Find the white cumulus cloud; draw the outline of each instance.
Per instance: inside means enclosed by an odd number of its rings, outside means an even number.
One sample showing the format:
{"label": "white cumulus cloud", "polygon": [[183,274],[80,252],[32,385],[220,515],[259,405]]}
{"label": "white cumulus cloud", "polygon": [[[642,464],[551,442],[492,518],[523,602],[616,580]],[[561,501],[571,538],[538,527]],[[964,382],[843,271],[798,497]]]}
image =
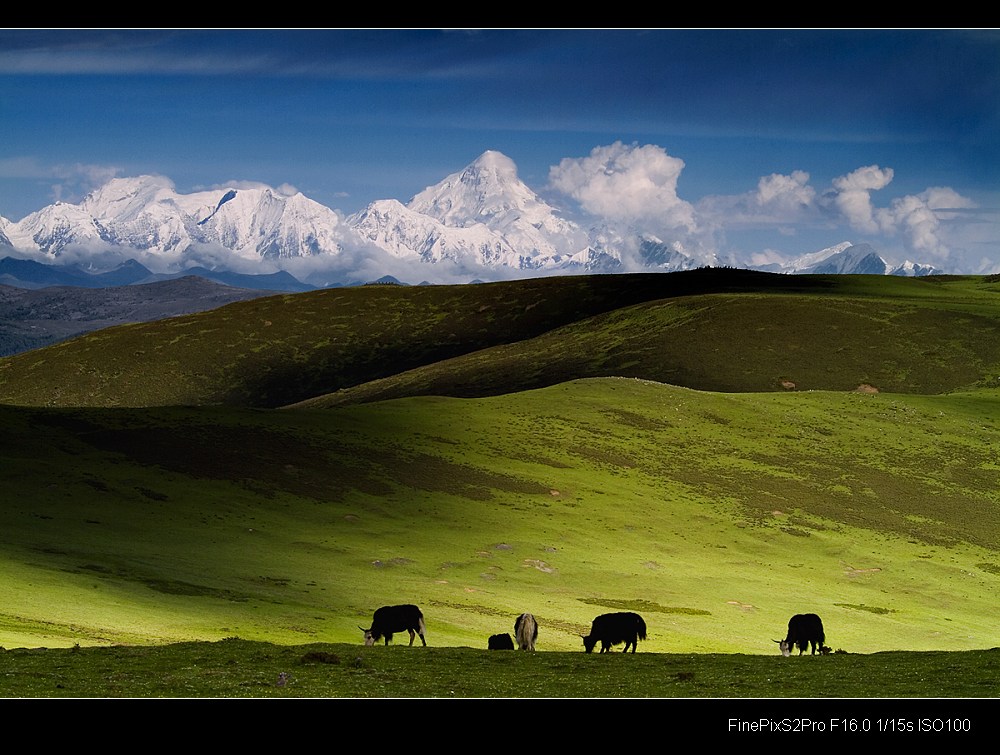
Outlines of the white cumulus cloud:
{"label": "white cumulus cloud", "polygon": [[882,231],[888,235],[903,234],[909,250],[941,258],[949,257],[949,246],[942,237],[942,220],[953,218],[956,210],[975,208],[975,203],[947,187],[932,187],[917,195],[909,195],[892,200],[888,208],[877,210],[875,216]]}
{"label": "white cumulus cloud", "polygon": [[794,236],[803,228],[817,225],[823,222],[817,202],[817,190],[809,184],[810,176],[806,171],[797,170],[788,175],[775,173],[759,178],[756,189],[737,195],[712,195],[704,197],[697,202],[697,221],[702,231],[709,231],[721,240],[728,231],[748,229],[765,229],[772,230],[784,236]]}
{"label": "white cumulus cloud", "polygon": [[930,187],[920,194],[921,198],[925,200],[927,205],[936,213],[941,220],[948,220],[961,214],[947,211],[952,210],[974,209],[978,205],[973,201],[963,196],[949,187]]}
{"label": "white cumulus cloud", "polygon": [[586,212],[612,222],[623,222],[646,225],[652,230],[679,230],[694,231],[696,227],[693,205],[679,198],[677,191],[678,178],[685,165],[683,160],[671,156],[662,148],[655,145],[628,145],[617,142],[610,145],[595,147],[587,157],[564,159],[550,169],[549,178],[552,187],[576,200]]}
{"label": "white cumulus cloud", "polygon": [[949,257],[951,250],[944,237],[943,222],[954,219],[964,210],[975,208],[976,204],[949,187],[931,187],[919,194],[901,196],[892,200],[887,207],[876,207],[871,193],[884,188],[893,180],[894,170],[873,165],[860,168],[832,181],[832,193],[827,195],[831,205],[853,229],[869,235],[887,238],[901,235],[908,253],[942,259]]}
{"label": "white cumulus cloud", "polygon": [[811,207],[815,199],[816,193],[814,188],[808,185],[810,175],[806,172],[798,170],[789,175],[773,174],[761,178],[758,182],[758,186],[755,198],[758,206],[776,209],[779,215],[796,214],[803,208]]}
{"label": "white cumulus cloud", "polygon": [[876,165],[860,168],[850,173],[832,180],[835,193],[833,201],[853,229],[866,233],[875,234],[880,230],[879,225],[875,218],[875,212],[870,192],[882,189],[891,182],[894,174],[892,168],[883,169]]}

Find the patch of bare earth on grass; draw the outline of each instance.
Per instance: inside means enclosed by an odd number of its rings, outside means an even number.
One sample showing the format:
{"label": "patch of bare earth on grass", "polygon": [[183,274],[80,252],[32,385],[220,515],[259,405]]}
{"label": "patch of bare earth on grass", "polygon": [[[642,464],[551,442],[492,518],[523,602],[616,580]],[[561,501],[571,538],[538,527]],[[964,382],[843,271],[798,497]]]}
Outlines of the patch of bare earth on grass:
{"label": "patch of bare earth on grass", "polygon": [[397,557],[384,561],[380,559],[376,559],[371,562],[375,568],[382,568],[392,566],[402,566],[414,563],[411,559],[401,557]]}
{"label": "patch of bare earth on grass", "polygon": [[542,560],[532,559],[525,559],[523,563],[527,566],[534,568],[545,573],[554,573],[555,569]]}
{"label": "patch of bare earth on grass", "polygon": [[882,571],[882,569],[878,567],[864,568],[857,568],[847,564],[842,564],[846,575],[850,577],[854,577],[866,574],[877,573]]}

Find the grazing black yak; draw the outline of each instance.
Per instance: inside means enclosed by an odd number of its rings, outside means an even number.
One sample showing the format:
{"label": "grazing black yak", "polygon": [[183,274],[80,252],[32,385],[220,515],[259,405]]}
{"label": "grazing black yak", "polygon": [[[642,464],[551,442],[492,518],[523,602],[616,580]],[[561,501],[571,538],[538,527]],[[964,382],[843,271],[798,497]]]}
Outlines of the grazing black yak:
{"label": "grazing black yak", "polygon": [[601,653],[609,652],[613,645],[625,643],[623,651],[627,653],[631,645],[633,655],[637,645],[637,640],[646,640],[646,624],[639,614],[632,612],[622,612],[599,615],[593,621],[589,636],[582,637],[586,653],[591,653],[597,642],[601,643]]}
{"label": "grazing black yak", "polygon": [[419,635],[424,646],[426,646],[424,621],[422,613],[417,606],[410,604],[391,606],[383,606],[375,611],[370,629],[359,627],[364,633],[364,645],[373,646],[380,638],[384,637],[384,644],[388,645],[392,639],[394,633],[405,631],[409,632],[410,638],[409,646],[413,646],[415,635]]}
{"label": "grazing black yak", "polygon": [[788,657],[794,648],[798,647],[800,656],[811,645],[811,655],[822,650],[825,637],[822,621],[818,615],[810,613],[811,614],[796,614],[789,620],[787,634],[784,640],[774,640],[779,644],[779,648],[783,656]]}
{"label": "grazing black yak", "polygon": [[488,650],[514,650],[515,648],[513,640],[509,633],[503,633],[490,636],[488,642]]}

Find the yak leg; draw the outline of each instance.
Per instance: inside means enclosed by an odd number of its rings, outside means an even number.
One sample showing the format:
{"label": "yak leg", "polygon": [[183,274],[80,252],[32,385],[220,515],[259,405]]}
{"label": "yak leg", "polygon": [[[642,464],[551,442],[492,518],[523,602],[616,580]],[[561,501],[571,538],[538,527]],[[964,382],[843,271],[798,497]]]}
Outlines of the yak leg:
{"label": "yak leg", "polygon": [[409,634],[410,637],[409,646],[412,646],[414,642],[415,638],[415,632],[412,628],[407,630]]}

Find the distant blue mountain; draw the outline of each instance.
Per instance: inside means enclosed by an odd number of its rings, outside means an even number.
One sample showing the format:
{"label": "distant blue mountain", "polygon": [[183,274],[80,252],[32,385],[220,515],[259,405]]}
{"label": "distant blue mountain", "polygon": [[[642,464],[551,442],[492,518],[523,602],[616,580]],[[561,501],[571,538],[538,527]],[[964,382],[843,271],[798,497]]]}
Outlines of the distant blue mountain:
{"label": "distant blue mountain", "polygon": [[53,286],[72,286],[88,288],[105,288],[174,279],[192,275],[233,287],[267,291],[298,292],[312,290],[316,287],[300,281],[285,271],[268,274],[243,274],[225,271],[214,271],[201,267],[193,267],[177,274],[157,275],[135,260],[127,260],[112,270],[103,273],[91,274],[75,265],[46,264],[36,261],[8,256],[0,259],[0,284],[31,289]]}
{"label": "distant blue mountain", "polygon": [[201,267],[191,267],[173,277],[179,277],[193,275],[234,287],[287,292],[301,292],[315,289],[315,287],[300,281],[290,274],[284,271],[267,274],[246,274],[224,271],[214,271]]}
{"label": "distant blue mountain", "polygon": [[[280,292],[235,287],[195,276],[188,276],[148,283],[111,286],[45,285],[31,287],[2,285],[3,279],[0,275],[0,358],[44,346],[85,333],[119,324],[150,321],[210,309],[233,302],[273,295]],[[40,271],[32,266],[14,265],[2,260],[0,267],[14,268],[23,274]],[[128,267],[136,273],[141,272],[133,266]]]}
{"label": "distant blue mountain", "polygon": [[[104,273],[96,274],[89,276],[102,287],[128,285],[148,281],[152,275],[151,271],[135,260],[129,259],[112,270]],[[84,275],[88,275],[85,271],[81,271]]]}
{"label": "distant blue mountain", "polygon": [[99,287],[103,284],[94,281],[92,276],[88,276],[76,267],[48,265],[31,260],[21,259],[8,256],[0,259],[0,283],[22,288],[36,288],[48,286],[64,285],[92,287]]}

